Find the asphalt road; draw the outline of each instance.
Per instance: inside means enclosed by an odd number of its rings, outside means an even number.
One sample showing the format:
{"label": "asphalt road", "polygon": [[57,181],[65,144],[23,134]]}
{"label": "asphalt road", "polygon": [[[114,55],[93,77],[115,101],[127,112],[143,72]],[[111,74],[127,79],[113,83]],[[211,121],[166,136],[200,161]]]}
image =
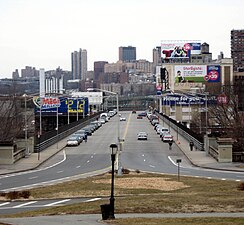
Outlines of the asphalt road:
{"label": "asphalt road", "polygon": [[[56,155],[43,165],[37,170],[14,174],[0,176],[0,191],[6,191],[26,189],[65,181],[80,178],[86,177],[106,172],[110,169],[111,164],[110,151],[109,147],[111,143],[116,143],[117,139],[117,129],[118,121],[115,115],[109,122],[105,124],[92,135],[88,139],[87,143],[83,142],[80,146],[74,147],[66,147],[63,151]],[[210,170],[211,169],[204,169],[192,166],[177,145],[173,144],[172,150],[169,150],[168,144],[162,142],[150,123],[147,118],[137,119],[137,115],[130,112],[122,112],[122,116],[128,120],[120,122],[120,138],[125,140],[122,146],[121,159],[122,167],[135,170],[163,173],[178,174],[178,166],[175,161],[181,158],[180,171],[180,175],[187,175],[191,176],[213,178],[225,180],[244,180],[244,174],[235,172]],[[32,202],[26,205],[19,203],[15,205],[0,203],[0,207],[1,211],[8,207],[8,210],[12,211],[35,208],[41,202]],[[144,131],[148,133],[148,141],[137,140],[137,132]],[[71,204],[70,200],[61,203],[64,204]],[[41,206],[49,205],[44,203]]]}

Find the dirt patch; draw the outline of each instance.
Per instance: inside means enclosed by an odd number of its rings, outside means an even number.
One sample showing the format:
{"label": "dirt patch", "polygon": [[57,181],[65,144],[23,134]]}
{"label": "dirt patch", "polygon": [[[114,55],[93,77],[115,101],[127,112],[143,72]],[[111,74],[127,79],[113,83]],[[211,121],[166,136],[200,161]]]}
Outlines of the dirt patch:
{"label": "dirt patch", "polygon": [[[115,182],[115,186],[119,188],[130,189],[155,189],[165,191],[171,191],[189,187],[181,182],[172,181],[168,179],[164,178],[145,178],[135,177],[133,178],[116,178]],[[109,179],[99,179],[101,180],[92,181],[95,183],[103,183],[108,184],[106,183],[111,183],[111,180]]]}

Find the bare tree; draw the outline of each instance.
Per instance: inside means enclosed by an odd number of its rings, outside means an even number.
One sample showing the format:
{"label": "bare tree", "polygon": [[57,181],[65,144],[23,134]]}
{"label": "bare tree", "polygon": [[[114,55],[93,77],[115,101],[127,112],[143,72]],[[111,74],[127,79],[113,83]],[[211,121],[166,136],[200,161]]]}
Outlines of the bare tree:
{"label": "bare tree", "polygon": [[15,97],[1,97],[0,100],[0,122],[1,126],[0,133],[0,142],[10,142],[14,140],[16,136],[20,135],[21,132],[23,132],[24,122],[23,117],[23,113],[19,103],[21,103],[19,98],[14,96]]}

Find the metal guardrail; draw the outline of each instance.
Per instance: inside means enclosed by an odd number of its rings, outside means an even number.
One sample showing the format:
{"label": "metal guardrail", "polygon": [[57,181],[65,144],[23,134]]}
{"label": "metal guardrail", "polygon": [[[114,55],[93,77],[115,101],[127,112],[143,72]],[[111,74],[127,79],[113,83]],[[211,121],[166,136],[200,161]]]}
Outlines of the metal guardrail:
{"label": "metal guardrail", "polygon": [[204,144],[205,143],[201,142],[194,137],[192,136],[186,131],[182,129],[178,126],[176,120],[175,122],[171,121],[166,117],[158,113],[157,114],[162,121],[163,119],[164,123],[165,123],[171,128],[169,129],[174,129],[175,131],[176,132],[188,141],[188,142],[193,141],[194,145],[197,150],[204,151]]}
{"label": "metal guardrail", "polygon": [[34,152],[36,152],[37,153],[42,151],[48,147],[54,144],[70,135],[83,127],[89,124],[90,124],[91,121],[94,121],[94,117],[95,118],[98,116],[96,115],[92,117],[90,117],[86,120],[69,129],[59,133],[56,135],[46,140],[39,143],[34,146]]}

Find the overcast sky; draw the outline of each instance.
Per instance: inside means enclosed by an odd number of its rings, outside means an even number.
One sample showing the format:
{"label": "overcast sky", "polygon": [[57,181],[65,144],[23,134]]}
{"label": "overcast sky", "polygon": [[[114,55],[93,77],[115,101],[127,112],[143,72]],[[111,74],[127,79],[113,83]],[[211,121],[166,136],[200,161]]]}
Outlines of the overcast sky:
{"label": "overcast sky", "polygon": [[93,70],[94,61],[106,61],[110,63],[118,61],[118,47],[131,45],[137,48],[137,59],[146,59],[152,62],[152,49],[161,44],[161,40],[197,40],[208,43],[214,59],[223,50],[225,57],[230,57],[230,30],[235,29],[244,29],[244,0],[238,0],[0,0],[0,78],[11,77],[14,70],[19,68],[19,71],[26,66],[31,66],[48,70],[55,69],[59,66],[65,70],[71,70],[71,53],[79,48],[86,49],[88,54],[88,69]]}

